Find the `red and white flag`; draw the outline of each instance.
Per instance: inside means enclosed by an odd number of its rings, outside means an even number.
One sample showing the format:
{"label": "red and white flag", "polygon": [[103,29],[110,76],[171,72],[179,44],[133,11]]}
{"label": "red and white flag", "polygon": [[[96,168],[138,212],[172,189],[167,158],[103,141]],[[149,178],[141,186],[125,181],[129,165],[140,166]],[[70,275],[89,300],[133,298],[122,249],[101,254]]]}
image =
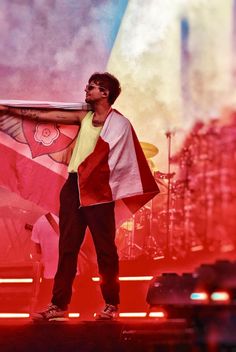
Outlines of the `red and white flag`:
{"label": "red and white flag", "polygon": [[[60,190],[67,177],[67,160],[70,153],[71,146],[78,133],[79,126],[60,125],[53,123],[48,123],[36,122],[0,112],[0,160],[1,164],[0,181],[0,185],[39,205],[47,211],[57,214],[59,209],[59,196]],[[0,104],[3,105],[25,108],[34,108],[87,110],[89,105],[82,103],[75,103],[69,104],[63,103],[30,101],[0,100]]]}
{"label": "red and white flag", "polygon": [[122,115],[117,111],[113,109],[108,116],[103,127],[94,150],[79,166],[78,171],[78,183],[80,195],[80,202],[82,206],[114,201],[116,202],[116,221],[117,226],[127,219],[146,203],[159,193],[159,189],[154,179],[135,132],[129,120]]}
{"label": "red and white flag", "polygon": [[[2,169],[0,176],[0,184],[26,199],[34,202],[46,210],[57,214],[59,206],[59,196],[60,190],[67,177],[67,164],[80,126],[63,125],[31,121],[20,117],[0,113],[0,158]],[[80,165],[78,169],[78,183],[81,206],[87,206],[112,201],[116,201],[116,223],[120,224],[156,195],[160,191],[153,177],[135,133],[128,119],[113,109],[106,120],[94,150]],[[26,108],[35,107],[40,108],[89,110],[88,105],[83,103],[71,104],[36,102],[15,102],[0,101],[2,105],[20,106]]]}

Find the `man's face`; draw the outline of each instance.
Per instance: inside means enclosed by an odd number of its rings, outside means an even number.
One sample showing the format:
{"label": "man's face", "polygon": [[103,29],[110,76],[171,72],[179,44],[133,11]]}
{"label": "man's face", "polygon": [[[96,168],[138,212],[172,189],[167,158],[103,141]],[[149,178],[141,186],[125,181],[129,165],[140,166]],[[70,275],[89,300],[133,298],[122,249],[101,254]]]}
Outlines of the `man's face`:
{"label": "man's face", "polygon": [[98,84],[97,84],[93,81],[87,85],[85,89],[86,95],[85,101],[88,103],[94,103],[102,99],[104,99],[104,94],[105,88],[102,87]]}

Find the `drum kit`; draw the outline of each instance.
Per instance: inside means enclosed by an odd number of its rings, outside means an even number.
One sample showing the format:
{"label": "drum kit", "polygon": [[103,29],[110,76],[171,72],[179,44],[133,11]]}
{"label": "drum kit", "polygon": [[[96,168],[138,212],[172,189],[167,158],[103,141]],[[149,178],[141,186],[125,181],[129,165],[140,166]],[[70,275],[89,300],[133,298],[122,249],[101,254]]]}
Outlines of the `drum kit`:
{"label": "drum kit", "polygon": [[126,223],[122,225],[120,231],[124,240],[123,244],[120,248],[120,255],[121,259],[134,259],[139,256],[145,256],[154,259],[173,257],[175,252],[178,251],[178,255],[182,255],[184,246],[183,227],[184,218],[182,208],[176,205],[182,201],[183,190],[186,186],[185,182],[174,180],[175,172],[171,172],[171,142],[172,132],[166,132],[168,147],[168,171],[165,173],[156,170],[155,165],[152,159],[158,154],[158,148],[153,144],[145,142],[140,143],[154,177],[160,189],[160,193],[146,205],[142,208]]}
{"label": "drum kit", "polygon": [[[156,206],[156,200],[152,200],[138,211],[127,221],[119,228],[117,236],[117,244],[120,256],[121,259],[126,260],[134,259],[140,256],[147,256],[152,258],[163,257],[163,245],[158,244],[161,242],[156,232],[157,222],[158,221],[155,210]],[[161,194],[157,197],[166,203],[166,198],[168,191],[168,185],[165,181],[172,177],[175,174],[166,174],[158,172],[155,172],[155,162],[151,159],[158,154],[159,150],[155,145],[145,142],[140,142],[143,151],[153,175],[161,190]]]}
{"label": "drum kit", "polygon": [[[235,175],[236,161],[236,118],[232,125],[219,127],[209,123],[195,124],[183,144],[182,149],[175,155],[171,156],[171,133],[166,133],[168,145],[168,167],[167,174],[156,170],[153,159],[158,153],[158,149],[155,145],[141,141],[141,145],[155,179],[160,189],[160,193],[151,201],[142,208],[127,222],[118,230],[118,247],[121,259],[134,259],[143,255],[155,259],[160,257],[169,258],[184,258],[191,252],[203,249],[208,251],[218,249],[223,251],[227,248],[236,248],[235,232],[236,222],[236,179]],[[171,170],[173,164],[177,164],[176,173]]]}

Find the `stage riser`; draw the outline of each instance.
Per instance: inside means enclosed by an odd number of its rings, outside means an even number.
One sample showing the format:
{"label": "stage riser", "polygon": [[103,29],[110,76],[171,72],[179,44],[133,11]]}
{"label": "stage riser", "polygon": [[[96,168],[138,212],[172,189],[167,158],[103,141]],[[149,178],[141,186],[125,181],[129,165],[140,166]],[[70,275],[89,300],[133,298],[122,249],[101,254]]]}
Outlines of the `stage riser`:
{"label": "stage riser", "polygon": [[6,322],[0,324],[1,333],[0,338],[1,351],[6,352],[27,352],[25,351],[43,352],[47,351],[54,352],[58,351],[73,352],[77,351],[86,352],[139,352],[172,351],[181,352],[190,351],[194,352],[211,351],[233,351],[236,346],[236,338],[234,333],[236,326],[236,321],[227,322],[227,326],[222,327],[221,322],[213,319],[206,321],[198,321],[198,325],[191,328],[183,321],[169,321],[162,323],[155,321],[152,322],[143,320],[139,322],[133,320],[129,322],[120,321],[118,322],[90,322],[50,323],[45,323],[37,324],[30,322]]}

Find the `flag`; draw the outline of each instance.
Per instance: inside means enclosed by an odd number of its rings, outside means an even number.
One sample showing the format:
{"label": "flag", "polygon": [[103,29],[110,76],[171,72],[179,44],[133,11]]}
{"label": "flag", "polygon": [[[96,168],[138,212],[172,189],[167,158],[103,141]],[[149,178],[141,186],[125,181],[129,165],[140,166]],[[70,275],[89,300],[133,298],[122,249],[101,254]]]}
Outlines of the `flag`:
{"label": "flag", "polygon": [[[73,143],[78,133],[79,126],[71,125],[61,125],[54,123],[47,123],[31,121],[17,116],[0,112],[0,160],[1,164],[0,185],[21,196],[25,199],[32,201],[47,211],[58,214],[59,208],[59,196],[60,190],[67,177],[67,164],[73,147]],[[0,100],[0,104],[24,108],[57,109],[62,109],[85,110],[89,109],[88,105],[83,103],[72,103],[21,101],[12,101]]]}
{"label": "flag", "polygon": [[[57,214],[59,207],[59,196],[60,190],[67,177],[67,167],[80,126],[70,125],[61,125],[54,123],[34,121],[1,112],[0,119],[0,159],[2,166],[2,171],[0,175],[0,184],[28,200],[32,201],[48,211]],[[119,225],[155,196],[160,191],[153,177],[134,130],[129,120],[113,108],[108,116],[102,129],[94,150],[78,167],[78,184],[81,206],[86,206],[115,201],[116,223]],[[25,107],[25,109],[34,107],[41,108],[90,110],[89,105],[81,103],[72,104],[18,101],[13,103],[0,100],[0,104]]]}
{"label": "flag", "polygon": [[102,129],[98,140],[94,150],[78,167],[78,183],[81,206],[86,206],[113,201],[115,201],[116,222],[117,226],[127,219],[146,203],[159,193],[159,189],[152,174],[137,137],[133,128],[129,120],[118,112],[117,110],[113,109],[108,116]]}

